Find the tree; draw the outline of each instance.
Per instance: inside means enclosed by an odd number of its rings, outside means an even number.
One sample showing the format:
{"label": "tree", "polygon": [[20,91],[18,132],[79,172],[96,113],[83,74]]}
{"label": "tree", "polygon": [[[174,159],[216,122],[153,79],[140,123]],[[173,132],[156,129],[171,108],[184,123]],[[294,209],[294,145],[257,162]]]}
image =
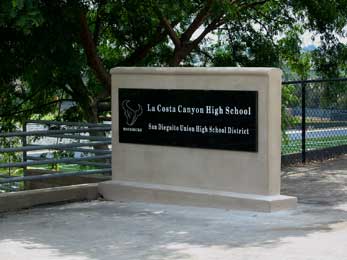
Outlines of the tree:
{"label": "tree", "polygon": [[[85,121],[98,122],[98,103],[110,96],[111,82],[109,68],[117,66],[170,66],[203,64],[208,65],[276,66],[280,64],[280,45],[276,39],[293,31],[293,23],[305,29],[315,29],[327,36],[333,33],[340,32],[345,24],[346,0],[327,1],[305,0],[286,1],[274,0],[200,0],[194,1],[142,0],[113,1],[101,0],[59,1],[5,0],[0,3],[0,27],[2,38],[0,42],[0,91],[0,99],[1,103],[0,116],[2,123],[29,117],[33,113],[44,113],[54,109],[54,105],[68,98],[77,102]],[[300,30],[295,30],[294,36],[281,47],[298,45],[297,36]],[[209,38],[213,33],[222,39],[215,44]]]}

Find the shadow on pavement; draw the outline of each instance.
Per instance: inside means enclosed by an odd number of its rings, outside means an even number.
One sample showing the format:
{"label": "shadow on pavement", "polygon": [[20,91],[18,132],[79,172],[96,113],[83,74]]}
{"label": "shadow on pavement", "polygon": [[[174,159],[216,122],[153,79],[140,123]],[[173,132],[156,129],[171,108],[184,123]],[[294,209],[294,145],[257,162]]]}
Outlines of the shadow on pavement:
{"label": "shadow on pavement", "polygon": [[[345,240],[338,243],[341,235],[327,236],[344,228],[345,233],[347,216],[346,165],[346,156],[337,160],[324,163],[286,169],[283,178],[283,193],[296,196],[302,204],[295,210],[271,213],[257,213],[204,208],[182,207],[170,205],[135,203],[122,203],[97,201],[38,208],[0,215],[0,254],[3,259],[67,259],[72,260],[105,259],[232,259],[279,259],[285,251],[287,259],[300,259],[302,252],[321,254],[320,250],[328,240],[336,246],[319,259],[334,259],[334,252],[344,252]],[[294,251],[290,249],[290,244],[302,245],[302,249],[296,246]],[[310,249],[309,238],[313,243],[313,249]],[[317,244],[321,241],[322,245]]]}

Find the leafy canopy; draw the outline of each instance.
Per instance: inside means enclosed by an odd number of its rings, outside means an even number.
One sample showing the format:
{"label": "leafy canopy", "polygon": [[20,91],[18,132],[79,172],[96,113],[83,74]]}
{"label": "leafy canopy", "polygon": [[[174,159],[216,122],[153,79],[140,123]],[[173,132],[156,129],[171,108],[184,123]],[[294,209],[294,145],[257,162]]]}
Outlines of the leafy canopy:
{"label": "leafy canopy", "polygon": [[[65,117],[97,122],[102,110],[99,104],[109,97],[111,80],[108,72],[110,68],[117,66],[212,66],[277,66],[290,69],[303,78],[307,78],[313,66],[323,75],[331,76],[337,74],[344,75],[346,68],[345,61],[346,53],[345,46],[337,41],[336,34],[343,34],[343,29],[346,24],[347,0],[322,1],[312,0],[199,0],[195,1],[187,0],[170,1],[166,0],[59,0],[55,1],[41,0],[5,0],[0,2],[0,30],[2,36],[0,42],[0,120],[2,127],[13,124],[37,114],[42,116],[48,113],[56,113],[59,104],[65,100],[73,100],[76,105]],[[300,35],[307,30],[317,31],[324,46],[311,54],[303,54],[301,50]],[[63,115],[57,114],[58,119]]]}

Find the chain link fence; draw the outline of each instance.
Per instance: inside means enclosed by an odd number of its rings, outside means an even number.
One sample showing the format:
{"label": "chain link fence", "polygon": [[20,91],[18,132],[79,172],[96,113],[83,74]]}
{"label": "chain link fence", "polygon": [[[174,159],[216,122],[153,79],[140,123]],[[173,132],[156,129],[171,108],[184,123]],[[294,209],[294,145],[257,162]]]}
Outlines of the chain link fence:
{"label": "chain link fence", "polygon": [[347,152],[347,78],[339,78],[341,79],[299,81],[283,82],[282,93],[282,165],[286,165],[300,162],[304,163],[308,161],[328,159]]}

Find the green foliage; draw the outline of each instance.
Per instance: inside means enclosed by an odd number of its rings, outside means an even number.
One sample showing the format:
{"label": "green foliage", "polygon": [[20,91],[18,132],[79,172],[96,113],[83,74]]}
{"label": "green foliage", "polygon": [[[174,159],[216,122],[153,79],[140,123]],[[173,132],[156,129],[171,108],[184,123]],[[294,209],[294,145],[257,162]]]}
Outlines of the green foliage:
{"label": "green foliage", "polygon": [[[0,164],[3,163],[11,163],[20,162],[22,159],[22,154],[18,152],[10,152],[8,153],[0,153]],[[19,137],[15,137],[9,138],[1,137],[0,140],[0,147],[17,147],[21,145],[21,140]],[[4,168],[0,168],[0,175],[15,176],[21,173],[22,173],[22,169]],[[0,185],[0,191],[6,189],[6,187],[2,185]],[[5,130],[13,130],[12,125],[8,128]]]}
{"label": "green foliage", "polygon": [[44,20],[40,13],[39,6],[39,1],[17,0],[8,1],[4,0],[6,1],[1,1],[0,6],[1,13],[0,14],[0,27],[8,27],[9,24],[13,24],[13,25],[18,32],[22,32],[26,35],[30,34],[31,30],[36,27],[41,26]]}
{"label": "green foliage", "polygon": [[289,128],[297,123],[297,119],[291,115],[290,110],[289,112],[288,108],[295,107],[299,105],[299,100],[296,92],[297,90],[296,86],[292,85],[287,85],[283,87],[282,88],[282,94],[281,113],[282,117],[281,115],[282,123],[281,121],[282,133],[282,142],[286,144],[288,144],[289,140],[287,134],[286,136],[285,130],[289,129]]}
{"label": "green foliage", "polygon": [[62,116],[62,121],[69,122],[79,122],[83,121],[83,112],[79,106],[72,106],[66,110]]}
{"label": "green foliage", "polygon": [[[17,0],[5,0],[0,2],[0,30],[2,37],[0,41],[0,126],[12,125],[32,117],[39,117],[49,114],[57,115],[55,119],[97,121],[97,103],[109,95],[109,69],[116,66],[165,66],[176,64],[187,66],[278,66],[289,69],[302,79],[310,77],[313,66],[322,74],[329,76],[346,74],[346,46],[338,43],[334,35],[342,33],[342,29],[346,24],[347,5],[345,0],[325,1],[310,0],[280,1],[276,0],[260,1],[236,1],[222,0],[196,1],[180,0],[176,1],[160,0],[143,1],[139,0],[47,1]],[[300,36],[306,29],[322,33],[323,47],[312,53],[302,53]],[[60,103],[67,99],[76,101],[76,107],[70,109],[63,115],[58,113]],[[333,94],[339,104],[345,101],[338,97],[341,91]],[[327,93],[328,101],[331,95]],[[196,21],[199,16],[202,20]]]}
{"label": "green foliage", "polygon": [[321,1],[313,0],[308,0],[304,1],[298,0],[293,0],[292,3],[293,11],[299,14],[302,18],[306,20],[305,27],[309,29],[317,30],[321,33],[325,33],[328,34],[333,31],[340,32],[346,24],[345,18],[347,10],[347,0],[333,0],[335,1],[327,0],[319,0]]}
{"label": "green foliage", "polygon": [[266,67],[278,67],[279,63],[279,59],[278,52],[276,47],[273,43],[271,39],[267,38],[264,34],[254,31],[251,35],[240,32],[237,38],[232,41],[230,41],[228,46],[217,47],[213,47],[210,49],[214,49],[213,58],[213,66],[223,67],[224,66],[230,66],[253,67],[261,66]]}
{"label": "green foliage", "polygon": [[302,52],[301,47],[302,42],[301,41],[300,36],[304,31],[302,26],[297,25],[285,32],[285,37],[281,38],[278,42],[278,47],[282,63],[286,64],[290,69],[291,77],[298,78],[304,80],[309,78],[312,67],[312,54],[309,52]]}
{"label": "green foliage", "polygon": [[330,78],[347,77],[347,47],[345,44],[339,43],[336,38],[332,43],[331,41],[329,45],[325,43],[317,49],[313,51],[313,59],[316,71],[325,78]]}
{"label": "green foliage", "polygon": [[[5,153],[0,155],[0,163],[6,163],[17,162],[21,161],[21,155],[17,152],[8,152],[10,153]],[[20,138],[2,138],[4,137],[0,138],[0,147],[14,147],[19,146],[21,142]]]}

